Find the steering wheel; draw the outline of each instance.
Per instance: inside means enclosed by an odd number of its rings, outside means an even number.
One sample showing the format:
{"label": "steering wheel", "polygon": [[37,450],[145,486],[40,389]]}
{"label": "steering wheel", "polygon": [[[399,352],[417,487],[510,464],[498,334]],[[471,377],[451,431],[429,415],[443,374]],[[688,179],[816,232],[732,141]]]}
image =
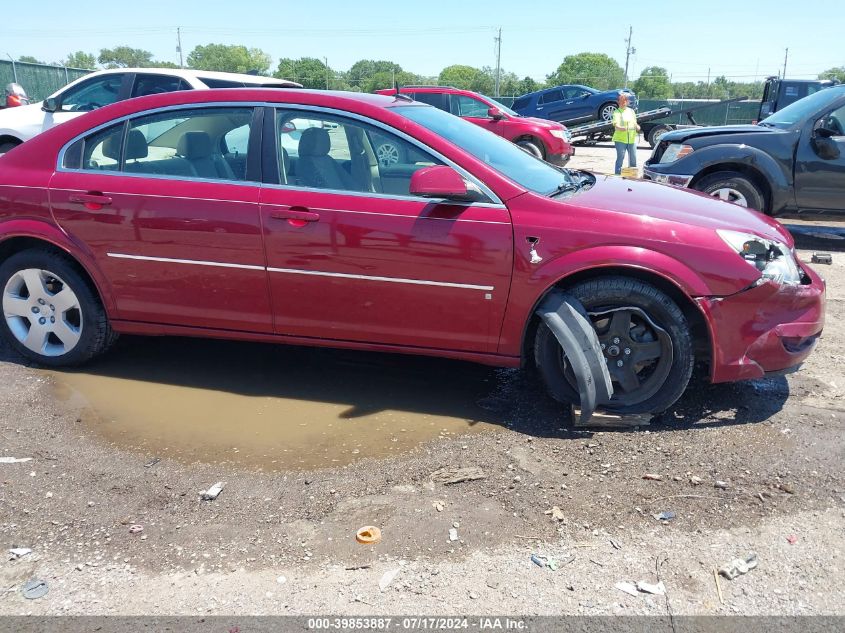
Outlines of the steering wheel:
{"label": "steering wheel", "polygon": [[99,108],[104,107],[100,104],[95,102],[88,102],[90,103],[79,104],[72,107],[70,111],[92,111]]}
{"label": "steering wheel", "polygon": [[837,116],[833,115],[829,115],[827,122],[827,127],[832,130],[835,131],[837,136],[845,135],[842,125]]}

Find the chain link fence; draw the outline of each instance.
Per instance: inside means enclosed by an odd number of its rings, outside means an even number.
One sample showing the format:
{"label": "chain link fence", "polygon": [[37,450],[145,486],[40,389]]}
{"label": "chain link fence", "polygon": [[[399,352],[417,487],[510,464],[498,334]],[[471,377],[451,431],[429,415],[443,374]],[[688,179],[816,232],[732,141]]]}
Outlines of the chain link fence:
{"label": "chain link fence", "polygon": [[90,70],[32,63],[7,60],[0,60],[0,88],[14,82],[20,84],[24,89],[32,102],[40,101],[52,94],[65,85],[91,72]]}

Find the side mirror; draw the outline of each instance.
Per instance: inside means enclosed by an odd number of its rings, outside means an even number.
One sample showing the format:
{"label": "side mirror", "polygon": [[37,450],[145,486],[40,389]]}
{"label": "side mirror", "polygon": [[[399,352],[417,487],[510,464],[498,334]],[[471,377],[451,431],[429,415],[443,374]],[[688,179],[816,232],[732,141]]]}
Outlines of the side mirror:
{"label": "side mirror", "polygon": [[822,126],[820,126],[814,130],[814,134],[818,137],[829,138],[840,135],[836,130]]}
{"label": "side mirror", "polygon": [[44,100],[42,106],[42,110],[46,112],[56,112],[59,110],[59,106],[58,102],[56,98],[51,97]]}
{"label": "side mirror", "polygon": [[432,198],[442,198],[458,200],[465,200],[469,199],[466,182],[453,168],[443,165],[437,165],[419,169],[412,174],[410,182],[409,191],[411,195]]}
{"label": "side mirror", "polygon": [[582,99],[586,99],[590,97],[591,95],[591,93],[587,92],[585,92],[580,95],[581,100]]}
{"label": "side mirror", "polygon": [[504,113],[498,108],[494,107],[490,107],[487,112],[488,117],[494,120],[500,120],[504,118]]}

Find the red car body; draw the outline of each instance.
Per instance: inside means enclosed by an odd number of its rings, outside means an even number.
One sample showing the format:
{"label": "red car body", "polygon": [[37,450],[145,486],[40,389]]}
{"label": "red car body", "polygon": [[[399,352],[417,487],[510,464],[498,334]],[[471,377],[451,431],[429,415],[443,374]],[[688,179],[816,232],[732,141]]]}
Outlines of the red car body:
{"label": "red car body", "polygon": [[[740,230],[792,246],[792,236],[773,219],[700,195],[653,183],[598,176],[592,187],[562,200],[532,192],[464,149],[401,114],[397,108],[429,108],[387,96],[331,92],[239,89],[179,92],[132,99],[107,106],[45,132],[0,158],[0,261],[23,249],[46,244],[72,257],[92,280],[114,330],[132,334],[202,336],[435,355],[501,366],[519,366],[526,358],[536,306],[547,293],[587,278],[617,273],[649,282],[671,296],[685,312],[714,382],[758,377],[795,366],[807,357],[824,324],[824,283],[811,268],[803,264],[804,283],[788,286],[765,280],[718,237],[716,229]],[[295,187],[57,169],[60,151],[75,138],[109,122],[153,110],[211,103],[318,108],[354,115],[412,137],[483,183],[493,195],[493,203],[465,203],[381,194],[348,194]]]}
{"label": "red car body", "polygon": [[[406,94],[419,101],[427,103],[461,117],[510,141],[525,146],[531,145],[531,152],[535,146],[540,152],[539,157],[555,165],[564,166],[575,153],[574,148],[569,141],[571,137],[566,127],[561,123],[533,117],[524,117],[505,107],[496,101],[476,92],[449,87],[422,87],[407,86],[398,88],[401,94]],[[396,89],[381,89],[376,94],[389,95],[396,94]],[[469,115],[461,110],[463,103],[469,104]],[[465,102],[456,101],[455,97],[463,97]],[[494,116],[488,114],[491,109],[498,113]]]}

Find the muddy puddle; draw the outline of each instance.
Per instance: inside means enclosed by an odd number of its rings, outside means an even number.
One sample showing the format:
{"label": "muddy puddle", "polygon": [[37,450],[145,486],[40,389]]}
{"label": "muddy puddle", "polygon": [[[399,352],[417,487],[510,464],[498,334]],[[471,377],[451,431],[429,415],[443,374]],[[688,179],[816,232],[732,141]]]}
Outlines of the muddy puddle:
{"label": "muddy puddle", "polygon": [[340,466],[362,458],[387,456],[404,452],[434,438],[502,429],[506,413],[488,405],[511,370],[498,370],[464,363],[434,359],[208,340],[125,337],[107,356],[77,371],[52,371],[57,397],[83,410],[82,421],[104,440],[142,454],[142,458],[169,457],[180,460],[255,466],[271,470]]}

